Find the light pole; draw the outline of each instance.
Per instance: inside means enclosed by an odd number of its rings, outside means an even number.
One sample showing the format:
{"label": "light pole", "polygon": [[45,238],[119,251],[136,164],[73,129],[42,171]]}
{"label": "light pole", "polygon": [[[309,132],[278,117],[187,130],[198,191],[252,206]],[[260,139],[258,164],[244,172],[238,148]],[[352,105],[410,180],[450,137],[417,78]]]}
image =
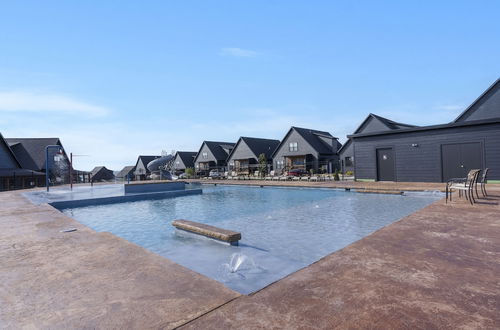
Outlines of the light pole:
{"label": "light pole", "polygon": [[63,153],[61,151],[61,146],[57,145],[49,145],[45,147],[46,165],[46,189],[48,193],[49,191],[49,149],[55,148],[59,149],[59,153]]}

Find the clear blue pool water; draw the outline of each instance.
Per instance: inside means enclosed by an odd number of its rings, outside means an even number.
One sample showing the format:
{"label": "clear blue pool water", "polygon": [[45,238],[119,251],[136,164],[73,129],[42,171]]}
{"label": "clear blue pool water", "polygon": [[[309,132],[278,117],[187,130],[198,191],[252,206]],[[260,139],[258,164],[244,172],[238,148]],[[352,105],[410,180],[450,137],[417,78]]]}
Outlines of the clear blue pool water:
{"label": "clear blue pool water", "polygon": [[[316,261],[322,257],[342,248],[399,219],[441,198],[440,194],[416,193],[405,196],[357,193],[326,189],[232,186],[203,187],[203,194],[158,200],[152,200],[106,205],[100,205],[61,210],[66,214],[97,231],[107,231],[139,245],[195,271],[221,282],[230,288],[244,294],[254,292],[287,275]],[[170,224],[174,219],[185,219],[200,222],[243,233],[239,246],[230,246],[206,238],[175,230]]]}

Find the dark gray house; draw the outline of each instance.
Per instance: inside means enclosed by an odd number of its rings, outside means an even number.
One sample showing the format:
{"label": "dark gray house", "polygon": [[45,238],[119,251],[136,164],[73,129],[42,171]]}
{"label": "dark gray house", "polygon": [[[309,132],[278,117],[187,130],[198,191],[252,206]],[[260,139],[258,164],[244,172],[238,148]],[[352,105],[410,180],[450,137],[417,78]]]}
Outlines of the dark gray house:
{"label": "dark gray house", "polygon": [[178,173],[182,173],[188,168],[193,168],[194,170],[194,160],[197,154],[197,152],[182,151],[178,151],[175,156],[173,164],[173,168],[174,172]]}
{"label": "dark gray house", "polygon": [[115,177],[113,171],[108,169],[104,166],[99,166],[94,168],[91,172],[91,180],[94,182],[104,181],[113,180]]}
{"label": "dark gray house", "polygon": [[264,154],[267,161],[267,170],[269,171],[272,166],[272,155],[280,143],[279,140],[245,137],[240,137],[234,148],[229,155],[227,162],[229,171],[236,172],[237,175],[248,175],[253,173],[258,170],[259,162],[259,155]]}
{"label": "dark gray house", "polygon": [[195,166],[195,170],[198,175],[204,176],[209,174],[210,170],[217,170],[222,172],[226,171],[227,167],[227,159],[229,155],[234,147],[235,143],[226,142],[204,141],[201,146],[195,158],[194,162]]}
{"label": "dark gray house", "polygon": [[135,177],[134,176],[135,166],[131,165],[133,166],[126,166],[120,171],[116,174],[116,178],[126,180],[130,179],[131,181],[134,180]]}
{"label": "dark gray house", "polygon": [[69,159],[59,138],[7,138],[6,140],[21,165],[21,168],[40,172],[45,172],[46,168],[46,153],[45,148],[49,145],[55,145],[60,146],[59,151],[55,148],[49,149],[49,177],[52,184],[57,183],[69,183],[69,172],[70,164]]}
{"label": "dark gray house", "polygon": [[146,156],[142,155],[138,157],[135,167],[134,175],[136,180],[146,180],[149,175],[151,174],[149,170],[147,168],[148,163],[154,160],[155,159],[162,157],[160,156]]}
{"label": "dark gray house", "polygon": [[294,169],[303,169],[309,172],[311,170],[316,173],[330,173],[339,167],[339,161],[338,151],[341,146],[337,138],[333,136],[328,132],[314,130],[305,128],[291,127],[273,154],[273,167],[276,173],[282,173]]}
{"label": "dark gray house", "polygon": [[49,149],[49,166],[52,167],[54,161],[54,157],[58,152],[61,156],[59,161],[62,162],[64,167],[69,168],[69,159],[59,138],[8,138],[5,139],[21,164],[22,168],[40,171],[45,171],[46,164],[45,161],[46,156],[45,151],[46,146],[51,145],[56,145],[60,146],[60,150],[54,149]]}
{"label": "dark gray house", "polygon": [[[353,134],[369,133],[374,132],[380,132],[405,128],[417,127],[416,126],[395,122],[386,118],[370,113]],[[351,139],[348,139],[345,144],[341,147],[339,151],[340,163],[340,168],[343,173],[345,173],[349,171],[354,172],[355,169],[354,164],[354,149],[353,144]]]}
{"label": "dark gray house", "polygon": [[366,131],[353,134],[348,136],[352,141],[353,147],[355,174],[357,180],[399,181],[416,182],[443,182],[456,177],[465,177],[470,169],[490,169],[489,182],[500,180],[500,78],[491,86],[460,115],[452,122],[447,124],[418,127],[404,127],[382,131]]}
{"label": "dark gray house", "polygon": [[36,186],[41,186],[45,184],[45,174],[38,171],[22,168],[21,164],[12,150],[0,132],[0,191],[5,190],[28,188]]}

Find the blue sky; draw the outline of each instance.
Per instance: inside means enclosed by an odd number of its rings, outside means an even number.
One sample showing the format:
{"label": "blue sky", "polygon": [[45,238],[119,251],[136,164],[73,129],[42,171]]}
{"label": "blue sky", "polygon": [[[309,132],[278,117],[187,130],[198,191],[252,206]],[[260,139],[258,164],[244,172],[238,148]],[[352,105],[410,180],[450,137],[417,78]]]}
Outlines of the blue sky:
{"label": "blue sky", "polygon": [[4,1],[0,11],[0,132],[6,137],[60,137],[68,152],[90,155],[74,160],[78,169],[90,169],[95,165],[105,165],[115,170],[135,162],[138,154],[158,154],[163,150],[197,150],[203,140],[236,141],[240,135],[280,139],[291,125],[327,130],[345,142],[345,135],[351,133],[370,112],[395,120],[420,125],[449,122],[500,76],[500,2],[495,1],[183,1]]}

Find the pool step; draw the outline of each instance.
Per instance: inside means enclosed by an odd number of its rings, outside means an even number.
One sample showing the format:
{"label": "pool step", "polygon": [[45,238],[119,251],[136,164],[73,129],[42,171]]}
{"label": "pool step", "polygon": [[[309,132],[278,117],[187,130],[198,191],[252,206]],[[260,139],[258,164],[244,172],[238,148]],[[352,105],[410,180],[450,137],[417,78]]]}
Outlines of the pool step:
{"label": "pool step", "polygon": [[232,245],[238,245],[238,242],[241,238],[241,233],[212,226],[205,224],[192,221],[179,219],[172,222],[172,225],[178,229],[184,230],[193,233],[201,235],[221,241],[226,242]]}

